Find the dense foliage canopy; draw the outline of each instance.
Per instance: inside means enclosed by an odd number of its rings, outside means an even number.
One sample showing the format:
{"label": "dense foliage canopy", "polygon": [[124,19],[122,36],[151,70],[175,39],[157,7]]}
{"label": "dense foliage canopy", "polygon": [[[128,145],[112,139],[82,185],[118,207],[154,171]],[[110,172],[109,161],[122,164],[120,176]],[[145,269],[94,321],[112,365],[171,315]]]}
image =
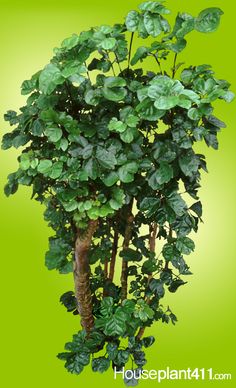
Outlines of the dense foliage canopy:
{"label": "dense foliage canopy", "polygon": [[[219,8],[208,8],[195,17],[186,13],[179,13],[172,28],[166,18],[170,12],[162,2],[150,1],[140,4],[139,9],[129,12],[124,22],[113,26],[103,25],[71,36],[63,41],[61,47],[56,49],[50,63],[22,84],[22,94],[28,96],[26,105],[19,112],[8,111],[4,119],[16,128],[3,136],[2,149],[20,148],[18,171],[9,175],[5,191],[6,195],[14,194],[20,184],[33,187],[32,197],[46,206],[45,219],[56,233],[50,240],[45,262],[49,270],[55,269],[64,274],[74,271],[75,291],[67,291],[60,299],[69,312],[81,315],[82,328],[66,346],[66,352],[57,355],[71,373],[79,374],[91,359],[93,371],[105,372],[111,365],[121,368],[130,360],[140,369],[146,362],[143,349],[153,344],[154,337],[143,337],[144,329],[156,321],[175,323],[177,319],[168,306],[166,310],[160,302],[166,292],[173,292],[186,283],[186,276],[192,273],[184,258],[194,250],[194,243],[188,234],[196,232],[202,216],[202,206],[198,196],[202,170],[207,171],[205,156],[194,151],[194,143],[202,141],[214,149],[218,148],[217,134],[226,125],[213,115],[213,103],[218,99],[230,102],[234,96],[225,80],[217,79],[210,65],[185,66],[177,61],[178,54],[187,46],[186,36],[193,30],[206,33],[216,31],[223,13]],[[145,71],[140,64],[148,57],[154,58],[150,71]],[[143,45],[133,50],[133,39],[136,35],[143,39]],[[131,386],[135,381],[126,382]]]}

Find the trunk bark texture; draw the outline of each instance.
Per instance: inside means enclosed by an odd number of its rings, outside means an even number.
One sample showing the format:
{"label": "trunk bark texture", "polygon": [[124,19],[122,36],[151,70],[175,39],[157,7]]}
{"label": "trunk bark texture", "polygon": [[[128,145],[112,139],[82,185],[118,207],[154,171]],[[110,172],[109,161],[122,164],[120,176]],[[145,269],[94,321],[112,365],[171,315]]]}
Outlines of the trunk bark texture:
{"label": "trunk bark texture", "polygon": [[74,276],[75,288],[75,294],[77,301],[78,311],[80,315],[81,321],[82,326],[88,334],[91,330],[94,324],[94,319],[92,311],[92,300],[90,286],[90,268],[88,258],[88,253],[91,244],[92,238],[96,230],[98,224],[98,220],[90,220],[88,228],[85,232],[81,233],[78,229],[78,232],[75,247]]}

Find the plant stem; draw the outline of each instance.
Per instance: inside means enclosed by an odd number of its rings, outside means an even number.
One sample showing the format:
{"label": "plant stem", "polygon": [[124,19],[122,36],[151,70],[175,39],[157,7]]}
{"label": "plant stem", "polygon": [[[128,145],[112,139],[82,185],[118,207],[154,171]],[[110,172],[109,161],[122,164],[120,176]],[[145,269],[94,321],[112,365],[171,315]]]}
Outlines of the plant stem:
{"label": "plant stem", "polygon": [[84,64],[86,68],[86,72],[89,80],[91,82],[90,76],[89,73],[86,62],[85,60]]}
{"label": "plant stem", "polygon": [[133,31],[131,34],[130,44],[129,48],[128,61],[128,70],[130,66],[130,64],[131,54],[133,41],[134,33]]}
{"label": "plant stem", "polygon": [[113,64],[111,60],[109,55],[109,51],[106,50],[106,56],[109,61],[111,65],[112,70],[114,77],[116,76]]}
{"label": "plant stem", "polygon": [[178,53],[175,53],[173,66],[172,77],[173,79],[175,77],[176,69],[177,54]]}
{"label": "plant stem", "polygon": [[114,275],[115,266],[116,258],[118,247],[118,242],[119,234],[117,228],[115,228],[114,233],[113,243],[112,252],[111,260],[110,265],[109,278],[112,282],[113,281]]}
{"label": "plant stem", "polygon": [[77,230],[77,236],[75,244],[75,252],[74,271],[75,293],[76,298],[77,302],[77,308],[80,315],[82,328],[84,328],[87,334],[91,331],[94,321],[92,310],[92,301],[89,276],[90,276],[90,268],[88,258],[88,253],[91,243],[92,238],[97,228],[98,224],[98,220],[90,220],[87,230],[82,235],[80,231],[81,230]]}
{"label": "plant stem", "polygon": [[152,54],[152,55],[155,59],[159,67],[161,74],[163,74],[163,72],[160,61],[159,60],[156,55],[157,54]]}
{"label": "plant stem", "polygon": [[121,74],[122,72],[122,71],[118,57],[115,51],[115,55],[116,59],[120,72]]}
{"label": "plant stem", "polygon": [[[130,241],[132,236],[132,225],[134,218],[132,211],[133,199],[130,204],[129,209],[128,215],[126,221],[126,226],[124,235],[123,246],[123,250],[125,250],[129,248]],[[121,281],[121,300],[127,299],[127,291],[128,275],[127,277],[128,262],[123,258],[122,262]]]}

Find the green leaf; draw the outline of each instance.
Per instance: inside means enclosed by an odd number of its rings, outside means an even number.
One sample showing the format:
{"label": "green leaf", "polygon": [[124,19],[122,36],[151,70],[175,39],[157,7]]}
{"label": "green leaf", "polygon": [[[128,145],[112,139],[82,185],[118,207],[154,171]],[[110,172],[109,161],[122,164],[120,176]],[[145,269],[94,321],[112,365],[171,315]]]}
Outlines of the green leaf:
{"label": "green leaf", "polygon": [[117,88],[113,87],[115,88],[103,88],[102,91],[104,97],[108,100],[116,102],[123,100],[127,94],[127,90],[123,88]]}
{"label": "green leaf", "polygon": [[161,96],[154,102],[154,106],[158,109],[163,110],[167,110],[171,109],[177,105],[178,105],[179,101],[179,97],[177,96]]}
{"label": "green leaf", "polygon": [[96,152],[96,158],[101,166],[106,169],[114,169],[114,168],[117,163],[116,157],[112,151],[109,151],[103,148],[98,146]]}
{"label": "green leaf", "polygon": [[173,259],[176,254],[176,250],[174,245],[172,244],[166,243],[168,244],[165,244],[162,251],[163,257],[164,257],[166,261],[171,261]]}
{"label": "green leaf", "polygon": [[71,312],[77,309],[77,303],[76,298],[73,291],[69,291],[65,293],[60,297],[60,302],[65,306],[68,312]]}
{"label": "green leaf", "polygon": [[24,171],[28,170],[30,166],[30,155],[27,153],[23,153],[20,158],[20,168]]}
{"label": "green leaf", "polygon": [[101,178],[104,184],[108,187],[110,187],[114,185],[119,179],[119,177],[117,173],[113,171],[112,170],[109,174]]}
{"label": "green leaf", "polygon": [[181,38],[178,38],[176,42],[170,45],[171,50],[175,52],[175,53],[179,53],[184,50],[185,46],[186,48],[187,41],[185,39]]}
{"label": "green leaf", "polygon": [[118,169],[118,174],[119,178],[122,182],[127,183],[132,182],[134,179],[134,175],[138,170],[138,163],[133,161],[123,165]]}
{"label": "green leaf", "polygon": [[73,34],[71,37],[64,39],[61,45],[61,47],[66,49],[69,50],[75,47],[79,42],[79,36],[77,34]]}
{"label": "green leaf", "polygon": [[130,354],[131,353],[127,350],[118,350],[117,356],[116,356],[115,360],[115,364],[119,366],[123,366],[124,365],[128,362]]}
{"label": "green leaf", "polygon": [[139,114],[139,116],[145,120],[152,121],[156,121],[160,118],[163,117],[166,112],[165,110],[160,110],[155,107],[152,101],[148,98],[147,98],[141,102],[141,103],[137,105],[136,110]]}
{"label": "green leaf", "polygon": [[161,280],[152,278],[149,284],[149,285],[150,290],[157,296],[159,297],[157,298],[161,298],[163,297],[165,292],[163,284]]}
{"label": "green leaf", "polygon": [[121,133],[125,131],[127,127],[126,124],[121,121],[120,122],[117,118],[113,117],[110,122],[109,121],[108,127],[110,131],[113,131]]}
{"label": "green leaf", "polygon": [[50,63],[44,68],[39,77],[39,89],[45,94],[50,94],[54,91],[56,87],[64,82],[64,78],[59,68],[54,64]]}
{"label": "green leaf", "polygon": [[180,279],[176,279],[172,281],[171,284],[168,288],[168,289],[171,293],[175,293],[179,287],[187,283]]}
{"label": "green leaf", "polygon": [[159,198],[151,197],[144,197],[140,203],[139,208],[142,211],[146,211],[147,218],[148,217],[154,215],[157,210],[159,209],[160,205],[160,200]]}
{"label": "green leaf", "polygon": [[59,127],[55,127],[53,128],[46,128],[45,133],[49,140],[50,141],[54,143],[55,143],[61,139],[62,135],[62,131]]}
{"label": "green leaf", "polygon": [[117,210],[120,208],[121,208],[124,203],[125,197],[124,191],[121,189],[117,187],[113,187],[115,188],[112,188],[112,198],[109,202],[110,205],[112,209]]}
{"label": "green leaf", "polygon": [[98,372],[102,373],[108,370],[108,369],[110,365],[110,360],[108,358],[104,357],[99,357],[97,358],[93,358],[92,361],[92,368],[93,372]]}
{"label": "green leaf", "polygon": [[202,205],[200,201],[199,201],[195,203],[189,208],[197,215],[200,219],[202,216]]}
{"label": "green leaf", "polygon": [[136,261],[138,262],[142,260],[142,254],[138,251],[133,250],[135,249],[127,248],[120,252],[120,256],[124,258],[125,261]]}
{"label": "green leaf", "polygon": [[89,89],[85,94],[84,96],[85,102],[89,105],[95,106],[98,105],[101,99],[101,95],[100,90],[97,90]]}
{"label": "green leaf", "polygon": [[49,250],[50,251],[46,252],[45,259],[45,263],[48,269],[50,270],[55,269],[59,269],[61,265],[65,262],[67,255],[71,252],[72,248],[68,246],[68,245],[63,239],[59,238],[51,238],[49,241]]}
{"label": "green leaf", "polygon": [[98,177],[99,173],[99,167],[95,159],[94,158],[90,158],[84,165],[84,169],[85,171],[92,180],[94,180]]}
{"label": "green leaf", "polygon": [[54,163],[51,170],[49,174],[50,178],[54,179],[58,179],[62,173],[63,169],[63,162],[57,161],[59,162]]}
{"label": "green leaf", "polygon": [[150,347],[155,342],[155,338],[152,336],[147,336],[149,337],[144,337],[142,340],[143,346],[146,348]]}
{"label": "green leaf", "polygon": [[108,342],[107,347],[106,345],[106,350],[108,355],[108,359],[110,360],[114,360],[116,357],[118,353],[118,344],[114,342]]}
{"label": "green leaf", "polygon": [[45,175],[46,174],[48,174],[51,170],[52,165],[52,161],[51,160],[43,159],[42,161],[41,159],[37,168],[38,172]]}
{"label": "green leaf", "polygon": [[131,114],[126,118],[125,122],[128,126],[132,128],[136,128],[136,127],[139,122],[139,118],[136,116],[132,114]]}
{"label": "green leaf", "polygon": [[107,38],[103,40],[100,45],[101,45],[101,47],[105,50],[110,50],[115,48],[116,43],[116,39],[114,38]]}
{"label": "green leaf", "polygon": [[126,19],[125,23],[128,31],[134,32],[135,31],[138,29],[139,21],[139,13],[136,11],[130,11],[127,16]]}
{"label": "green leaf", "polygon": [[223,94],[222,98],[227,102],[229,103],[233,101],[235,97],[235,94],[233,92],[229,91],[228,91],[224,94]]}
{"label": "green leaf", "polygon": [[126,330],[126,315],[116,312],[109,320],[108,318],[105,327],[104,333],[109,336],[123,336]]}
{"label": "green leaf", "polygon": [[111,88],[122,87],[126,86],[126,80],[124,78],[118,77],[107,77],[106,79],[105,77],[104,86],[107,88]]}
{"label": "green leaf", "polygon": [[127,143],[131,143],[134,139],[136,132],[137,134],[136,129],[132,128],[127,128],[125,131],[120,134],[120,137],[123,142]]}
{"label": "green leaf", "polygon": [[157,15],[149,13],[145,13],[144,16],[144,25],[149,35],[150,35],[153,37],[157,37],[162,31],[162,27],[159,14]]}
{"label": "green leaf", "polygon": [[170,181],[173,177],[173,168],[166,162],[161,162],[159,168],[152,174],[148,180],[149,186],[154,190],[158,189],[161,185]]}
{"label": "green leaf", "polygon": [[179,158],[179,165],[183,173],[187,176],[191,177],[198,171],[199,165],[200,164],[199,159],[192,150],[190,150],[185,153],[182,154]]}
{"label": "green leaf", "polygon": [[180,253],[188,255],[189,254],[195,249],[195,245],[193,241],[190,238],[186,237],[181,237],[177,239],[176,243],[176,247],[179,251]]}
{"label": "green leaf", "polygon": [[148,319],[152,319],[154,315],[154,311],[152,309],[143,299],[139,299],[137,302],[136,306],[136,310],[134,311],[134,315],[135,317],[140,319],[142,322],[146,322]]}
{"label": "green leaf", "polygon": [[200,32],[207,33],[216,31],[220,23],[220,18],[222,14],[223,16],[223,12],[220,8],[216,8],[215,7],[211,8],[208,8],[200,12],[198,16],[195,20],[195,29]]}
{"label": "green leaf", "polygon": [[170,196],[167,197],[167,203],[173,210],[177,216],[180,216],[184,214],[187,208],[187,206],[185,202],[182,198],[177,192],[173,192]]}
{"label": "green leaf", "polygon": [[149,52],[149,49],[147,47],[141,46],[140,48],[139,46],[133,57],[131,60],[131,65],[134,66],[140,59],[141,63],[143,59],[146,58]]}
{"label": "green leaf", "polygon": [[190,108],[192,109],[189,109],[188,113],[188,117],[192,120],[196,121],[200,120],[201,116],[202,116],[200,111],[199,110],[195,108]]}
{"label": "green leaf", "polygon": [[140,4],[139,4],[138,8],[143,11],[148,11],[154,13],[169,13],[170,11],[165,8],[161,3],[162,3],[166,0],[159,0],[158,2],[156,1],[147,1]]}

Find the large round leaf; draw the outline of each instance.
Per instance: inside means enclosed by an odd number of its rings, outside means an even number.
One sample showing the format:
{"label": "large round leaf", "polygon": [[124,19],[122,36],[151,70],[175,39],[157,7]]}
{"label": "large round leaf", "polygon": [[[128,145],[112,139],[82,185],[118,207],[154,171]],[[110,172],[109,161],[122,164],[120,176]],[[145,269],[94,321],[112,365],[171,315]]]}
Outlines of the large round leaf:
{"label": "large round leaf", "polygon": [[195,20],[195,29],[200,32],[206,33],[213,32],[217,29],[220,23],[220,17],[223,13],[223,11],[219,8],[208,8],[204,10],[203,10]]}

